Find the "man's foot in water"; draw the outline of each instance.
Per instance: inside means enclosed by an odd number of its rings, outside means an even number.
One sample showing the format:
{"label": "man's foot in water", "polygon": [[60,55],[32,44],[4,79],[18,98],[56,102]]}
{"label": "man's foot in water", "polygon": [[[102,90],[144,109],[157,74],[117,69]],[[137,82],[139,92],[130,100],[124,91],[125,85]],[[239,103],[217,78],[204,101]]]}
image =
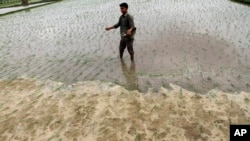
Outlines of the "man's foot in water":
{"label": "man's foot in water", "polygon": [[131,61],[134,61],[134,55],[130,55]]}

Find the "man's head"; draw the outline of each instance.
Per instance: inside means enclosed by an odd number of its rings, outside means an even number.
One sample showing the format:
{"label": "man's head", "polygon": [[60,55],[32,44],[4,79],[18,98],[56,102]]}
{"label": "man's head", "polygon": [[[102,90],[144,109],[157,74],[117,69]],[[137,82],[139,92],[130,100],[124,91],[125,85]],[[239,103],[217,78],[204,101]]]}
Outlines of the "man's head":
{"label": "man's head", "polygon": [[126,14],[128,9],[128,4],[126,3],[121,3],[120,5],[120,9],[122,14]]}

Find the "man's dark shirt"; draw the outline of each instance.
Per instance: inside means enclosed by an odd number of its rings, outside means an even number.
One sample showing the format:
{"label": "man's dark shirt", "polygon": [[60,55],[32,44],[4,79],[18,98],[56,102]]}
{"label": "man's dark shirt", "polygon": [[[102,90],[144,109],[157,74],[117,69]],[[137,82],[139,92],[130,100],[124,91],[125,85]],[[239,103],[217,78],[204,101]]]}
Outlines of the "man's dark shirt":
{"label": "man's dark shirt", "polygon": [[129,15],[131,14],[126,13],[125,15],[121,15],[117,24],[114,25],[115,29],[116,28],[120,27],[120,33],[122,38],[128,38],[126,39],[130,38],[128,39],[134,39],[135,32],[136,31],[132,32],[131,36],[124,36],[130,28],[135,28],[134,23],[133,16]]}

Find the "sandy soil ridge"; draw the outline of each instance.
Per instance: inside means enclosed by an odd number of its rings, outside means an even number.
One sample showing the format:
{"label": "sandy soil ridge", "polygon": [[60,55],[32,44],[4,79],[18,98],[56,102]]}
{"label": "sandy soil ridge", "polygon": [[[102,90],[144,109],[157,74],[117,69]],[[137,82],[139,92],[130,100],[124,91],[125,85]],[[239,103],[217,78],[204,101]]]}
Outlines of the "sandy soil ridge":
{"label": "sandy soil ridge", "polygon": [[175,85],[171,85],[174,89],[170,91],[162,88],[158,93],[140,93],[136,91],[129,91],[120,86],[110,83],[103,83],[98,81],[80,82],[70,86],[65,85],[61,83],[50,81],[45,82],[28,79],[18,79],[11,81],[0,81],[0,140],[9,140],[24,141],[31,140],[42,141],[47,140],[112,141],[122,140],[125,141],[134,140],[141,141],[190,141],[225,141],[229,140],[229,124],[250,124],[250,97],[249,93],[229,94],[214,90],[205,95],[196,94],[185,90]]}

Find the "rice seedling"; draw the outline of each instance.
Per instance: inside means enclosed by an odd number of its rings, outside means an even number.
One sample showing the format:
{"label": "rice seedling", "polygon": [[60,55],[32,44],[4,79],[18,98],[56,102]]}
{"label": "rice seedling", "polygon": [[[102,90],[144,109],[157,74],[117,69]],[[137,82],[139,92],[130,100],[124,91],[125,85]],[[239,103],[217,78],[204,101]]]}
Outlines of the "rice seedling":
{"label": "rice seedling", "polygon": [[212,80],[211,77],[208,77],[207,80],[210,81]]}
{"label": "rice seedling", "polygon": [[157,141],[157,133],[158,135],[157,131],[154,131],[152,135],[152,139],[153,141]]}
{"label": "rice seedling", "polygon": [[246,85],[247,88],[250,88],[250,84],[248,82]]}
{"label": "rice seedling", "polygon": [[141,134],[137,133],[136,134],[135,141],[141,141]]}
{"label": "rice seedling", "polygon": [[249,103],[250,102],[250,98],[246,98],[243,100],[247,103]]}
{"label": "rice seedling", "polygon": [[196,93],[195,94],[195,98],[197,99],[201,99],[202,98],[200,94]]}
{"label": "rice seedling", "polygon": [[183,94],[183,91],[181,87],[180,91],[180,95],[182,98]]}

